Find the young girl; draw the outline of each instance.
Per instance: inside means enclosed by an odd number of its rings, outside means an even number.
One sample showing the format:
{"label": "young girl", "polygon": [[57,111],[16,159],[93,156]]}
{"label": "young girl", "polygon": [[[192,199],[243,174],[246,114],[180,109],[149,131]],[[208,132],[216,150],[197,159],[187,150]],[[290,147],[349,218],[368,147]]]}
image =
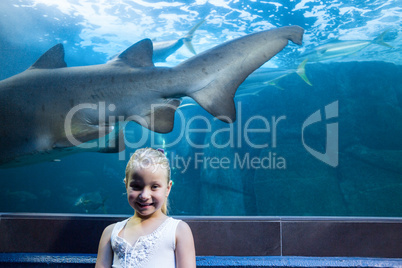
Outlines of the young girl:
{"label": "young girl", "polygon": [[184,222],[167,216],[167,201],[172,185],[170,178],[170,169],[168,160],[161,149],[144,148],[136,151],[127,164],[124,181],[126,186],[128,202],[134,210],[134,215],[126,220],[110,225],[106,227],[100,240],[96,264],[96,268],[107,267],[128,267],[167,268],[173,267],[182,268],[196,268],[194,243],[192,233],[188,225]]}

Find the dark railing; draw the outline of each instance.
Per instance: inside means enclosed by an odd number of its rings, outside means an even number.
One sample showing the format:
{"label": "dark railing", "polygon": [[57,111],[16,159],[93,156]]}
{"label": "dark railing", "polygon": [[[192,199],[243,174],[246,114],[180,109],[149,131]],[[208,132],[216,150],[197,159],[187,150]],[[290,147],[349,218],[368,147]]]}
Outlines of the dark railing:
{"label": "dark railing", "polygon": [[[315,263],[319,266],[329,266],[331,262],[349,266],[356,264],[368,267],[373,266],[376,261],[381,267],[402,265],[402,218],[319,217],[174,217],[186,221],[192,229],[195,241],[198,267],[231,267],[230,263],[238,263],[237,267],[265,267],[276,263],[276,267],[300,266],[295,263]],[[31,268],[34,260],[40,261],[51,258],[57,264],[57,260],[77,262],[88,261],[93,265],[96,255],[99,239],[104,228],[108,225],[128,217],[128,215],[90,215],[62,214],[36,214],[2,213],[0,217],[0,261],[3,268],[12,263],[31,263]],[[55,267],[64,267],[62,263]]]}

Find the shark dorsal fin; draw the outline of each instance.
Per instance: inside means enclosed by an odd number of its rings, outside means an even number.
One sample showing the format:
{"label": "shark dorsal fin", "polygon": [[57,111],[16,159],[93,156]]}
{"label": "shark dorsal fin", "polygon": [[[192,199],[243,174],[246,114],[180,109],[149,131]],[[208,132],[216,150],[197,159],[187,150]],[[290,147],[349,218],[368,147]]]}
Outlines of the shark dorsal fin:
{"label": "shark dorsal fin", "polygon": [[152,62],[153,50],[153,45],[151,40],[149,39],[143,39],[130,47],[120,54],[116,59],[117,61],[124,62],[124,63],[133,67],[154,67],[153,60]]}
{"label": "shark dorsal fin", "polygon": [[47,69],[60,68],[67,67],[67,65],[64,60],[64,49],[63,45],[59,43],[51,48],[40,57],[30,68],[31,69],[35,68],[36,69]]}

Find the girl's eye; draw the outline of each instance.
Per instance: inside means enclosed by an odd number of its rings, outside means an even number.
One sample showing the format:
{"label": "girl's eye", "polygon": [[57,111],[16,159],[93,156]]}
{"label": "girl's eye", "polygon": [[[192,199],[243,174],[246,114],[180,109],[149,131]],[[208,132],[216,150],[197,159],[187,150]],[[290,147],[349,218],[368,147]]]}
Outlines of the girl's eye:
{"label": "girl's eye", "polygon": [[159,185],[154,185],[153,184],[152,189],[158,189],[159,187]]}
{"label": "girl's eye", "polygon": [[135,185],[130,185],[130,187],[134,190],[140,190],[141,188],[141,186],[139,185],[133,184]]}

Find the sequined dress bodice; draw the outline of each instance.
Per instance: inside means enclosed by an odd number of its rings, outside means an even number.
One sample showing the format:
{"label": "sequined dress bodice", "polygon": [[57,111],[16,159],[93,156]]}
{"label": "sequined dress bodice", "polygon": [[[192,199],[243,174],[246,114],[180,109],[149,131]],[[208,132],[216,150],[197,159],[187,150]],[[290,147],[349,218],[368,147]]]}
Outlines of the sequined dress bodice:
{"label": "sequined dress bodice", "polygon": [[129,219],[116,223],[111,236],[111,243],[114,254],[112,267],[141,268],[175,268],[175,234],[177,225],[180,221],[169,217],[154,231],[151,234],[139,237],[135,244],[131,245],[123,238],[117,235],[124,227]]}

